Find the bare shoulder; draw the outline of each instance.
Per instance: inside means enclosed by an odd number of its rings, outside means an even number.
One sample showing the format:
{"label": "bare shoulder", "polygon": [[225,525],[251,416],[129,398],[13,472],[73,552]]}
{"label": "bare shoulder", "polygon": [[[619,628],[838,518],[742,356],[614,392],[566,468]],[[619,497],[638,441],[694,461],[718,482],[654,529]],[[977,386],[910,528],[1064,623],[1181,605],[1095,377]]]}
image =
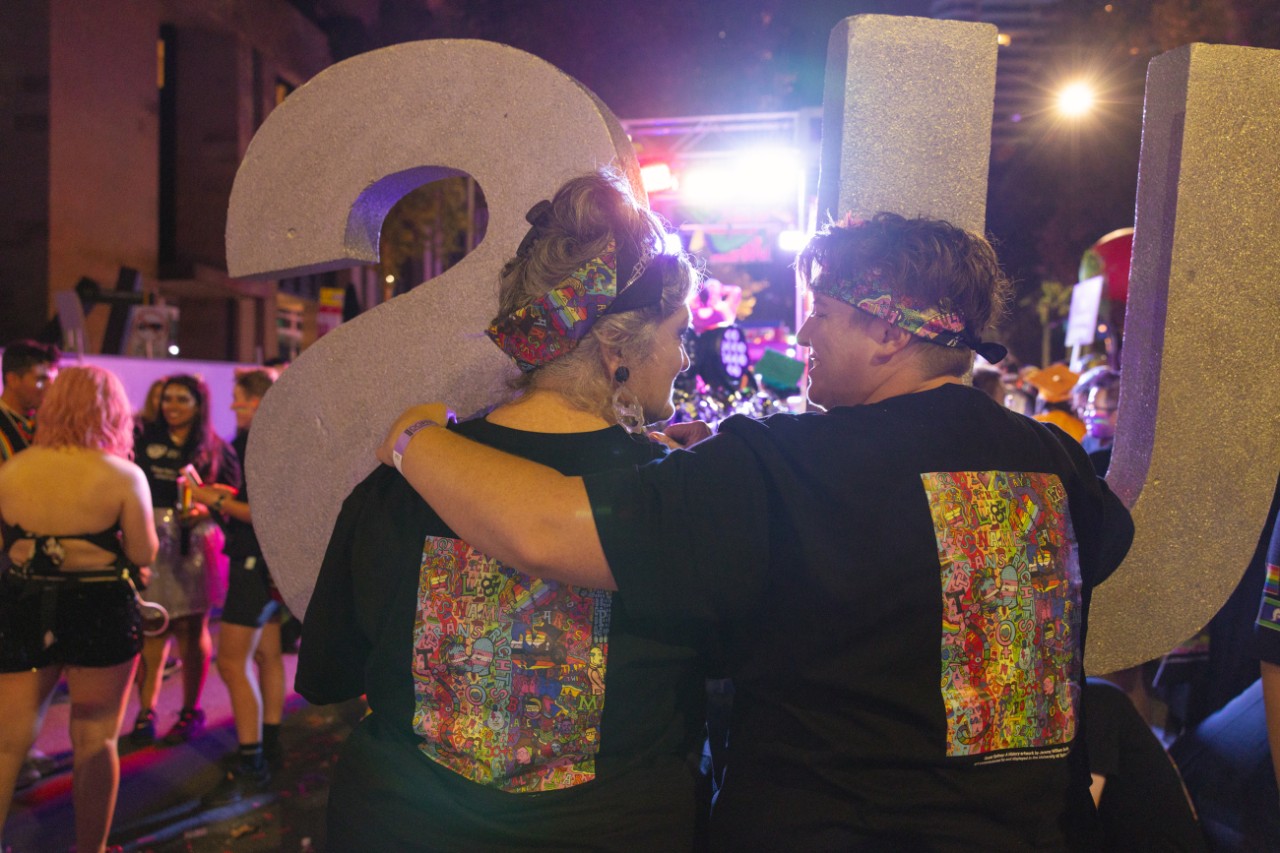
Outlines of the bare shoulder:
{"label": "bare shoulder", "polygon": [[9,482],[17,482],[23,477],[34,461],[38,459],[43,453],[43,448],[31,447],[21,451],[0,464],[0,485]]}
{"label": "bare shoulder", "polygon": [[112,475],[124,485],[132,487],[140,484],[146,488],[146,476],[140,467],[130,460],[108,454],[102,453],[100,457],[105,467],[110,470]]}
{"label": "bare shoulder", "polygon": [[64,484],[76,484],[82,490],[122,490],[131,489],[138,478],[145,480],[137,466],[127,460],[98,449],[78,447],[43,449],[45,457],[31,459],[32,463],[38,465],[38,473],[41,478]]}

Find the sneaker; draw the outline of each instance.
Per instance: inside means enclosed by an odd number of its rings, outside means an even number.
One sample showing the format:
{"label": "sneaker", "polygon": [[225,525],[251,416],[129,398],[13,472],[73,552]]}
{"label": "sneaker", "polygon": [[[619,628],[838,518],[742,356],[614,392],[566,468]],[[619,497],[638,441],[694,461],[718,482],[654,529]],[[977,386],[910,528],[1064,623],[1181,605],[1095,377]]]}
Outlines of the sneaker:
{"label": "sneaker", "polygon": [[201,709],[184,708],[180,713],[179,719],[164,737],[163,744],[171,746],[186,742],[199,735],[204,730],[206,717],[205,712]]}
{"label": "sneaker", "polygon": [[130,743],[141,745],[153,743],[156,739],[155,710],[144,710],[139,712],[132,729],[127,737]]}
{"label": "sneaker", "polygon": [[227,771],[221,782],[212,790],[201,798],[201,806],[207,809],[216,808],[250,799],[256,796],[268,793],[271,774],[265,765],[257,771],[238,762],[235,768]]}

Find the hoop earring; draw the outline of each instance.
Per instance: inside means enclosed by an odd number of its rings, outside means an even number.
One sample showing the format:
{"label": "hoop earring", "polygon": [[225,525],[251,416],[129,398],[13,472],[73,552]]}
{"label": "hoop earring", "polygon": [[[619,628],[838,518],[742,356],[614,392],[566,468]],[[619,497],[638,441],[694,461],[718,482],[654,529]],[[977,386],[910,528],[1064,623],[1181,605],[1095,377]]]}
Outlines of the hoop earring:
{"label": "hoop earring", "polygon": [[614,377],[617,384],[612,397],[612,407],[616,422],[631,434],[643,434],[646,422],[642,405],[636,395],[627,388],[625,383],[629,377],[629,368],[620,365],[615,372]]}

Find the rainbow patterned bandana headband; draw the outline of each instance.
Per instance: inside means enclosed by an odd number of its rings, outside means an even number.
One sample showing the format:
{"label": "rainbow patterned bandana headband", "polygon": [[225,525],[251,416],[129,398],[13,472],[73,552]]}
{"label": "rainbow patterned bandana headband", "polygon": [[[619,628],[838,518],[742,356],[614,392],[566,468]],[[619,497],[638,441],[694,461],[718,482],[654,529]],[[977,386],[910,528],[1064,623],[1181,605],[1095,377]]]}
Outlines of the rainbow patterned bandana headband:
{"label": "rainbow patterned bandana headband", "polygon": [[1007,348],[995,342],[985,342],[966,332],[963,318],[958,313],[938,307],[920,306],[908,297],[895,297],[882,283],[879,270],[874,269],[865,271],[857,280],[834,279],[820,276],[813,283],[812,290],[843,302],[885,321],[931,343],[952,348],[967,346],[993,365],[1007,356]]}
{"label": "rainbow patterned bandana headband", "polygon": [[633,310],[655,304],[661,299],[663,280],[661,255],[648,264],[648,258],[640,258],[632,267],[628,278],[620,287],[618,278],[619,256],[615,241],[611,239],[602,254],[585,262],[553,289],[530,304],[495,322],[486,330],[486,334],[515,361],[523,372],[528,372],[572,351],[602,316]]}

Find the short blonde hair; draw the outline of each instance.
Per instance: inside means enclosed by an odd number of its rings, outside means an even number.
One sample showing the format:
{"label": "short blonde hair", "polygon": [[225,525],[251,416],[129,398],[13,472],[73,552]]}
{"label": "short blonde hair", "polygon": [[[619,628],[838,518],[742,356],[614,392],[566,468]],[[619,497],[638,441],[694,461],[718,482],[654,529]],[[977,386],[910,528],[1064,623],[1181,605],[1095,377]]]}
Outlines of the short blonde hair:
{"label": "short blonde hair", "polygon": [[[797,258],[796,266],[803,284],[810,286],[816,269],[844,280],[853,280],[872,269],[896,299],[907,297],[920,306],[953,311],[963,319],[965,333],[975,339],[1004,314],[1012,293],[1012,286],[1000,268],[994,249],[982,235],[967,231],[940,220],[921,217],[909,219],[894,213],[882,212],[847,225],[833,223],[813,237]],[[966,347],[949,347],[931,344],[918,348],[919,358],[931,376],[952,375],[961,376],[973,366],[973,352]]]}
{"label": "short blonde hair", "polygon": [[110,371],[96,366],[87,365],[62,368],[46,393],[38,414],[35,444],[47,447],[75,447],[95,449],[126,459],[133,458],[133,420],[127,395],[120,380]]}
{"label": "short blonde hair", "polygon": [[266,393],[278,378],[278,371],[270,367],[252,367],[248,368],[237,368],[234,372],[234,384],[240,388],[247,397],[262,399]]}

